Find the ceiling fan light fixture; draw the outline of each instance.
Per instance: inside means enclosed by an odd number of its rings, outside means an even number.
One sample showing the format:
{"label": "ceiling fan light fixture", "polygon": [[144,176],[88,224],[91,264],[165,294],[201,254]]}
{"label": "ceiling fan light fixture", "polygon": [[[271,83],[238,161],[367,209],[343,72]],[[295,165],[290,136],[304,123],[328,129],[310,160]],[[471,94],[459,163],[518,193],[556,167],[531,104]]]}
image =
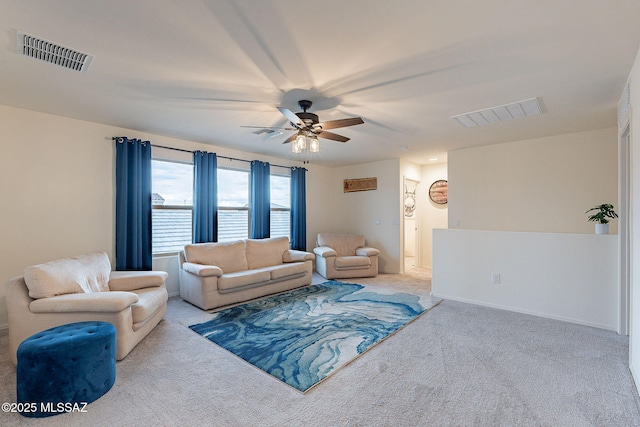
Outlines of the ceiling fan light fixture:
{"label": "ceiling fan light fixture", "polygon": [[310,137],[309,142],[309,151],[313,153],[315,153],[319,152],[319,142],[317,136],[314,135]]}
{"label": "ceiling fan light fixture", "polygon": [[295,145],[297,146],[299,151],[298,152],[302,151],[307,148],[306,147],[306,139],[307,139],[305,134],[303,131],[299,131],[294,144]]}
{"label": "ceiling fan light fixture", "polygon": [[[296,130],[297,133],[289,136],[282,144],[291,143],[291,150],[293,154],[306,153],[318,153],[320,148],[318,138],[322,138],[345,143],[350,140],[349,138],[335,133],[329,132],[326,130],[347,127],[363,124],[364,120],[359,117],[354,117],[320,122],[318,115],[307,111],[312,105],[311,100],[300,100],[298,103],[303,112],[295,113],[284,107],[276,107],[290,123],[292,127],[272,128],[264,128],[260,131],[255,133],[260,135],[266,133],[270,135],[277,133],[272,129]],[[255,127],[253,126],[243,126],[246,127]]]}

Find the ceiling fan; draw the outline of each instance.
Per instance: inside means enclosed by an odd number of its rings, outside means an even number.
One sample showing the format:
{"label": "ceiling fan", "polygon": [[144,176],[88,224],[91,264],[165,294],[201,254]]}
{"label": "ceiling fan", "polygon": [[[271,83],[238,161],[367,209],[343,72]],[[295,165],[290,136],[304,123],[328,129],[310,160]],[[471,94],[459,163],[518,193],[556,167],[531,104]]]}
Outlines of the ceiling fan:
{"label": "ceiling fan", "polygon": [[[309,151],[316,153],[319,149],[317,138],[322,138],[342,142],[346,142],[351,139],[328,131],[326,130],[356,125],[364,123],[363,119],[359,117],[320,122],[318,115],[306,111],[312,106],[312,102],[308,100],[299,100],[298,104],[303,111],[295,113],[284,107],[277,107],[280,112],[288,119],[292,127],[278,128],[266,128],[271,129],[298,130],[298,131],[286,139],[283,144],[289,143],[295,141],[292,147],[292,151],[296,153],[300,152],[306,148],[306,141],[309,140]],[[242,126],[245,127],[255,127],[253,126]]]}

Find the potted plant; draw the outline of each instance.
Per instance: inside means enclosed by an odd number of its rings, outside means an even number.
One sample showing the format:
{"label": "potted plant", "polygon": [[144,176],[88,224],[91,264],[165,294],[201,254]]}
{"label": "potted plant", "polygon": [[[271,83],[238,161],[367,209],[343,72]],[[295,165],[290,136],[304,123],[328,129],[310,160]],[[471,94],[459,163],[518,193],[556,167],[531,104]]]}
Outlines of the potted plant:
{"label": "potted plant", "polygon": [[595,211],[597,212],[588,216],[588,221],[595,222],[595,230],[596,234],[608,234],[609,222],[609,218],[614,219],[619,217],[614,210],[614,206],[610,204],[602,204],[592,208],[584,213]]}

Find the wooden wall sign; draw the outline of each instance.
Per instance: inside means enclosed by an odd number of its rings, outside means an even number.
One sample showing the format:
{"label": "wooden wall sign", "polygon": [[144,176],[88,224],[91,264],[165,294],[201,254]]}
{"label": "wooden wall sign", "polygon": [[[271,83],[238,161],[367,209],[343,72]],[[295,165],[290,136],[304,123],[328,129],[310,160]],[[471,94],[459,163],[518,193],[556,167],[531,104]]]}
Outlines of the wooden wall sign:
{"label": "wooden wall sign", "polygon": [[377,190],[377,177],[370,177],[372,178],[348,179],[344,179],[344,193],[360,191]]}

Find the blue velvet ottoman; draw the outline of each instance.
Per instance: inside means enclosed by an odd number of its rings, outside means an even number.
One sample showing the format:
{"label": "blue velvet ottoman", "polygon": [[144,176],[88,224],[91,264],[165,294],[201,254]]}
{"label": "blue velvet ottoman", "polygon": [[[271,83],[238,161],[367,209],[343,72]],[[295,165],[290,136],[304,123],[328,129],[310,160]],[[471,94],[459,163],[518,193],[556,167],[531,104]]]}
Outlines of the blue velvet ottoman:
{"label": "blue velvet ottoman", "polygon": [[67,324],[48,329],[33,335],[22,342],[17,349],[17,397],[18,409],[24,409],[21,414],[28,417],[46,417],[65,412],[81,412],[86,404],[94,401],[110,390],[116,380],[116,335],[115,326],[106,322],[91,321]]}

